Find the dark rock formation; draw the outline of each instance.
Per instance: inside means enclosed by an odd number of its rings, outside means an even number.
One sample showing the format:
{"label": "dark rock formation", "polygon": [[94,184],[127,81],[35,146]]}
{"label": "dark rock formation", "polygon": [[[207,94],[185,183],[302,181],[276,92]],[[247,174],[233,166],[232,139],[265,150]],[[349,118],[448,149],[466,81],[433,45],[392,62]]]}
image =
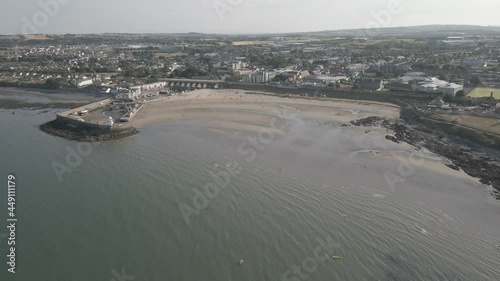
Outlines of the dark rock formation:
{"label": "dark rock formation", "polygon": [[436,154],[440,155],[448,159],[453,163],[447,166],[455,170],[463,169],[468,175],[480,179],[481,183],[491,185],[497,190],[493,195],[496,199],[500,200],[500,167],[493,162],[500,162],[499,159],[489,156],[479,155],[463,145],[448,141],[443,140],[432,135],[422,132],[426,130],[421,128],[419,130],[411,128],[404,124],[391,122],[380,117],[370,117],[350,122],[356,126],[381,126],[394,132],[394,136],[386,136],[386,139],[397,142],[405,142],[417,148],[425,147],[430,151]]}
{"label": "dark rock formation", "polygon": [[398,139],[394,136],[390,135],[386,135],[385,139],[386,138],[388,140],[390,140],[396,143],[400,143]]}
{"label": "dark rock formation", "polygon": [[114,140],[123,138],[128,137],[134,135],[138,133],[137,129],[132,127],[128,128],[124,128],[116,129],[111,131],[89,130],[78,128],[74,128],[55,120],[44,124],[40,126],[41,130],[51,135],[65,138],[71,140],[82,142],[96,142]]}

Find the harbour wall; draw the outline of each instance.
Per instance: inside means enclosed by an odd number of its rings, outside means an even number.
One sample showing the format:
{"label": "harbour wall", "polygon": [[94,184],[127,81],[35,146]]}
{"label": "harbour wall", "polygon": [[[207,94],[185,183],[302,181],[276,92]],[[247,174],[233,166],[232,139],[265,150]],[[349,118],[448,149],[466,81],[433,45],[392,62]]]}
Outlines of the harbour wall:
{"label": "harbour wall", "polygon": [[110,98],[103,100],[72,109],[62,112],[56,114],[56,122],[81,131],[90,135],[94,135],[106,133],[110,133],[114,130],[112,125],[103,125],[95,123],[85,121],[77,119],[79,116],[73,114],[86,110],[90,112],[101,108],[107,105],[111,102]]}

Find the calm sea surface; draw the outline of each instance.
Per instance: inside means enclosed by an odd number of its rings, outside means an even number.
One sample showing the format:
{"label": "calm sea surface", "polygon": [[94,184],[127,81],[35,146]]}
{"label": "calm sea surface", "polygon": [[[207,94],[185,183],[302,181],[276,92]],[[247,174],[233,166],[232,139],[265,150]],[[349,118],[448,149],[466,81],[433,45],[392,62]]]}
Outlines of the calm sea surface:
{"label": "calm sea surface", "polygon": [[[17,274],[7,273],[7,240],[0,241],[0,280],[46,281],[174,280],[178,281],[211,280],[257,281],[274,280],[500,280],[500,204],[489,197],[489,189],[472,179],[451,177],[426,168],[425,164],[406,171],[400,171],[400,159],[370,157],[370,152],[404,154],[400,146],[385,140],[382,134],[319,124],[312,121],[290,120],[290,135],[273,138],[271,142],[256,133],[237,132],[232,135],[219,135],[203,129],[203,123],[197,121],[153,126],[128,139],[88,146],[47,135],[38,129],[39,125],[54,118],[53,112],[0,109],[0,169],[4,185],[0,190],[0,224],[7,225],[6,178],[11,171],[17,176]],[[385,178],[387,174],[400,176],[405,182],[397,182],[392,189]],[[70,168],[59,179],[53,167],[55,162]],[[67,155],[79,150],[81,160]],[[343,260],[333,260],[330,256],[342,256]],[[3,225],[0,234],[8,232]]]}

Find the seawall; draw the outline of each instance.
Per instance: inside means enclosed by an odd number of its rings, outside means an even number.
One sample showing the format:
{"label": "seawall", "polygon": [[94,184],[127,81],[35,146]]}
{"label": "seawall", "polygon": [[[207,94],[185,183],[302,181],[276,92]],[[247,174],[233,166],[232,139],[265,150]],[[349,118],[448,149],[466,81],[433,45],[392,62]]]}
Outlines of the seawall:
{"label": "seawall", "polygon": [[90,142],[114,140],[134,135],[138,133],[137,129],[132,127],[122,128],[115,125],[107,124],[100,124],[92,122],[88,122],[79,117],[77,113],[86,110],[90,112],[97,110],[105,106],[111,102],[111,99],[106,99],[101,101],[100,101],[62,112],[56,114],[56,119],[40,126],[40,129],[45,132],[52,135],[72,140],[84,142]]}

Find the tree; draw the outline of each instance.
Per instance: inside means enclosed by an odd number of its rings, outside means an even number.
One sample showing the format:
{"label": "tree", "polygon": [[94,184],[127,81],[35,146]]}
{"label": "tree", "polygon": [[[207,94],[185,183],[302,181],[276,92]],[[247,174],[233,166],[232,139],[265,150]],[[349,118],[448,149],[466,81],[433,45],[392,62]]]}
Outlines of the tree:
{"label": "tree", "polygon": [[448,103],[452,102],[453,100],[453,99],[452,95],[448,94],[445,94],[443,98],[443,102],[444,101]]}
{"label": "tree", "polygon": [[45,85],[48,89],[59,89],[66,84],[63,79],[59,78],[50,78],[46,80]]}
{"label": "tree", "polygon": [[465,96],[465,92],[462,90],[461,90],[457,92],[455,96],[461,98]]}
{"label": "tree", "polygon": [[305,60],[303,61],[302,62],[302,67],[303,69],[307,69],[307,70],[311,68],[311,63],[309,61]]}
{"label": "tree", "polygon": [[480,77],[476,75],[474,76],[470,79],[470,83],[475,87],[477,87],[481,82],[480,78],[478,78]]}
{"label": "tree", "polygon": [[279,74],[277,74],[273,79],[273,81],[278,82],[287,81],[288,79],[289,78],[285,75],[281,73]]}
{"label": "tree", "polygon": [[442,73],[439,77],[440,80],[448,81],[448,79],[449,79],[447,75],[443,74]]}

